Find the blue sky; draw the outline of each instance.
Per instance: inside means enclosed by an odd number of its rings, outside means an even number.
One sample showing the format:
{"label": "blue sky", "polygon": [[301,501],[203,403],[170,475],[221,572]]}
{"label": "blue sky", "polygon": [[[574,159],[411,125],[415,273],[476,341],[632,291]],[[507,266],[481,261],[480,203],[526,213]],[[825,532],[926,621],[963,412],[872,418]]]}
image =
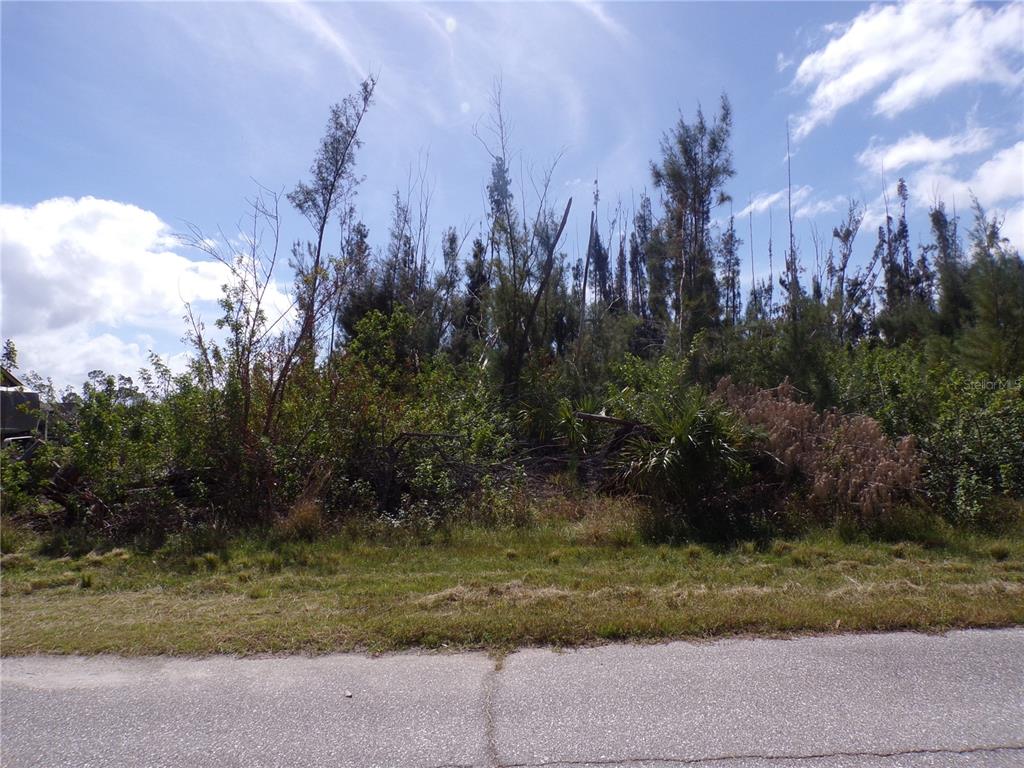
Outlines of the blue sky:
{"label": "blue sky", "polygon": [[[885,6],[849,3],[512,3],[492,4],[2,3],[2,333],[20,346],[23,366],[77,385],[92,368],[133,373],[152,349],[181,365],[182,300],[189,300],[211,321],[223,272],[173,240],[187,222],[232,233],[257,182],[284,191],[305,175],[331,104],[353,91],[367,71],[380,74],[376,101],[364,125],[357,207],[377,244],[384,243],[392,196],[423,169],[431,194],[429,225],[435,250],[445,226],[476,232],[482,219],[489,158],[474,135],[498,76],[523,168],[539,172],[562,150],[551,188],[557,199],[576,198],[566,248],[571,255],[585,239],[593,179],[599,177],[605,226],[619,197],[626,205],[650,183],[648,167],[666,130],[701,104],[712,114],[723,91],[733,103],[735,177],[728,186],[744,240],[753,211],[755,273],[767,270],[768,210],[773,210],[777,253],[784,245],[786,124],[791,122],[797,235],[805,262],[813,264],[812,227],[827,236],[852,195],[868,207],[860,251],[871,250],[884,192],[903,174],[910,184],[912,237],[926,239],[924,213],[937,195],[966,212],[972,190],[988,208],[1006,216],[1005,231],[1019,246],[1024,238],[1024,5],[919,3]],[[284,220],[285,241],[307,237],[303,221],[290,213]]]}

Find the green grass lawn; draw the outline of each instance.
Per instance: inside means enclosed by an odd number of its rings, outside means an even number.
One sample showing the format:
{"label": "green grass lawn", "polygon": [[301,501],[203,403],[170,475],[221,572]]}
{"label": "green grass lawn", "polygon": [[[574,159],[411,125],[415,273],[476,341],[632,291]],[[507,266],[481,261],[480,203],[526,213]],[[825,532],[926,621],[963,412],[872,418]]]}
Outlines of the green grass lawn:
{"label": "green grass lawn", "polygon": [[2,577],[2,654],[42,653],[201,654],[209,653],[322,652],[359,649],[378,651],[415,647],[483,648],[499,651],[532,644],[573,645],[619,640],[651,641],[755,633],[784,633],[998,626],[1024,623],[1024,539],[957,534],[938,547],[906,543],[846,543],[829,532],[757,547],[749,543],[721,550],[695,545],[677,547],[591,541],[574,525],[549,523],[522,530],[457,529],[447,540],[424,544],[355,541],[338,535],[309,543],[240,539],[218,552],[188,552],[182,548],[143,553],[115,550],[59,560],[21,551],[4,555]]}

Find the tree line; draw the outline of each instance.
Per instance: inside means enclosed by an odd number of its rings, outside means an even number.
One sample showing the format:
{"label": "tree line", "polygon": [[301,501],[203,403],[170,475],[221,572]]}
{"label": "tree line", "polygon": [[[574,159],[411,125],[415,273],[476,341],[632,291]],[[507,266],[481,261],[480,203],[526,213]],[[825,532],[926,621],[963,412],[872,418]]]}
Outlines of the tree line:
{"label": "tree line", "polygon": [[[156,358],[137,380],[95,372],[81,393],[48,393],[69,414],[48,451],[70,477],[7,460],[5,511],[30,509],[50,527],[136,536],[190,525],[266,524],[315,509],[316,526],[358,514],[433,526],[451,518],[454,509],[498,507],[528,472],[556,466],[582,474],[602,448],[603,491],[639,493],[673,521],[672,535],[777,526],[799,498],[829,521],[855,518],[862,526],[909,506],[953,520],[976,520],[1023,493],[1024,263],[975,199],[967,226],[937,200],[915,249],[908,223],[909,190],[901,178],[865,263],[853,260],[866,210],[853,199],[827,239],[813,232],[813,262],[802,254],[788,205],[788,233],[777,271],[772,237],[767,244],[769,275],[756,279],[752,241],[750,290],[743,296],[744,239],[734,215],[717,224],[733,176],[732,109],[724,94],[710,120],[701,109],[670,127],[647,173],[659,200],[646,193],[599,222],[600,190],[589,201],[557,200],[551,188],[553,165],[536,178],[516,178],[507,116],[497,87],[490,120],[476,133],[490,160],[484,223],[476,233],[446,228],[436,254],[429,244],[430,193],[422,176],[393,197],[390,227],[378,245],[356,211],[357,160],[377,84],[373,77],[332,109],[306,178],[283,197],[260,187],[248,210],[245,252],[218,244],[194,227],[182,239],[225,265],[229,272],[214,329],[185,307],[192,363],[175,376]],[[562,235],[572,208],[591,205],[586,251],[576,260],[566,254]],[[305,235],[285,248],[280,216],[288,204],[309,224]],[[272,305],[269,297],[284,263],[293,276],[287,311]]]}

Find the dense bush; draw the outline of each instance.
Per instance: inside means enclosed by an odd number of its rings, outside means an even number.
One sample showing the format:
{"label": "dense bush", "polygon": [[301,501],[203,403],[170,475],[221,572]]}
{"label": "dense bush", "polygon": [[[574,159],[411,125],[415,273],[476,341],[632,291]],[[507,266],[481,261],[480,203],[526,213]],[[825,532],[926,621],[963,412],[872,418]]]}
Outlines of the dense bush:
{"label": "dense bush", "polygon": [[[625,492],[647,503],[655,514],[647,531],[652,536],[677,540],[689,537],[724,539],[750,536],[775,514],[773,493],[765,493],[766,467],[762,453],[754,449],[751,432],[720,403],[709,398],[701,386],[692,383],[689,363],[666,356],[651,362],[628,354],[622,362],[612,366],[604,397],[588,396],[574,402],[562,401],[562,431],[568,445],[589,468],[588,478],[601,478],[600,487],[618,493]],[[578,412],[597,413],[598,419],[589,419]]]}
{"label": "dense bush", "polygon": [[914,437],[889,438],[877,420],[862,414],[847,415],[834,408],[821,410],[802,400],[789,382],[771,389],[736,384],[728,377],[721,379],[710,397],[694,380],[691,363],[664,357],[652,363],[629,356],[613,368],[605,397],[588,408],[621,420],[606,427],[579,420],[568,402],[564,403],[567,442],[578,451],[600,457],[614,465],[620,485],[645,498],[668,515],[670,534],[720,538],[803,525],[809,522],[828,525],[841,524],[864,532],[890,524],[889,516],[907,505],[921,506],[925,486],[921,458]]}
{"label": "dense bush", "polygon": [[[396,524],[412,520],[436,525],[452,514],[490,477],[491,488],[513,474],[506,463],[512,449],[511,425],[478,371],[460,372],[440,357],[417,366],[404,342],[412,323],[400,310],[388,318],[374,311],[361,320],[354,341],[328,367],[330,378],[312,383],[305,398],[298,389],[283,401],[281,425],[274,441],[253,439],[257,424],[240,423],[234,383],[214,387],[194,370],[173,378],[166,370],[144,376],[148,383],[162,391],[143,392],[130,381],[96,373],[70,408],[65,441],[49,443],[31,462],[13,461],[13,449],[3,452],[4,515],[26,512],[37,493],[64,504],[63,528],[83,528],[114,539],[154,536],[196,525],[231,526],[277,523],[290,536],[306,536],[331,521],[359,515],[381,516]],[[36,527],[52,527],[53,520],[35,517]]]}
{"label": "dense bush", "polygon": [[654,501],[657,506],[670,514],[672,533],[695,533],[702,536],[718,538],[735,533],[736,489],[749,479],[751,472],[745,451],[748,435],[735,418],[718,403],[710,399],[695,386],[680,396],[666,398],[643,408],[649,418],[629,436],[616,459],[621,480],[628,487]]}
{"label": "dense bush", "polygon": [[892,437],[914,434],[918,441],[923,464],[921,485],[932,505],[954,523],[985,522],[999,497],[1020,498],[1024,492],[1024,379],[992,377],[979,372],[970,372],[950,362],[946,355],[907,345],[899,348],[861,348],[837,364],[845,408],[874,415]]}
{"label": "dense bush", "polygon": [[953,522],[982,522],[995,510],[990,503],[997,497],[1024,498],[1024,379],[996,384],[990,379],[953,374],[939,390],[939,408],[933,429],[923,438],[923,451],[927,460],[926,479],[928,491],[935,504],[946,509]]}
{"label": "dense bush", "polygon": [[[372,312],[360,322],[354,342],[340,363],[345,386],[330,424],[325,424],[320,438],[326,441],[341,435],[346,439],[345,450],[337,451],[335,469],[345,486],[365,485],[372,489],[375,511],[398,521],[413,514],[439,521],[479,486],[482,478],[506,461],[512,448],[510,426],[486,382],[474,368],[460,373],[440,356],[417,367],[403,352],[402,338],[412,326],[401,310],[389,319]],[[344,514],[345,491],[327,501],[334,514]]]}

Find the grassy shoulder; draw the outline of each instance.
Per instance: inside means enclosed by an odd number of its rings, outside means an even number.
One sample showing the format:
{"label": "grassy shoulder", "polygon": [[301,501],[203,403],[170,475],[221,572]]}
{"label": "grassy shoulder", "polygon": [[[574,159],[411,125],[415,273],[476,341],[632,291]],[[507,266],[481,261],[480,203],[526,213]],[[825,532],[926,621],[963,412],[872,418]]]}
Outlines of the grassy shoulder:
{"label": "grassy shoulder", "polygon": [[655,546],[587,520],[551,520],[523,529],[460,528],[426,543],[406,538],[367,540],[339,534],[308,542],[283,542],[269,538],[240,538],[213,552],[178,545],[147,553],[117,549],[71,558],[47,558],[23,549],[3,556],[1,650],[4,655],[39,653],[200,654],[212,653],[323,652],[360,649],[378,651],[417,647],[508,649],[531,644],[575,645],[617,640],[651,641],[744,634],[1003,626],[1024,623],[1024,536],[1001,537],[953,533],[929,544],[844,541],[833,532],[819,532],[795,539],[717,549],[699,545]]}

